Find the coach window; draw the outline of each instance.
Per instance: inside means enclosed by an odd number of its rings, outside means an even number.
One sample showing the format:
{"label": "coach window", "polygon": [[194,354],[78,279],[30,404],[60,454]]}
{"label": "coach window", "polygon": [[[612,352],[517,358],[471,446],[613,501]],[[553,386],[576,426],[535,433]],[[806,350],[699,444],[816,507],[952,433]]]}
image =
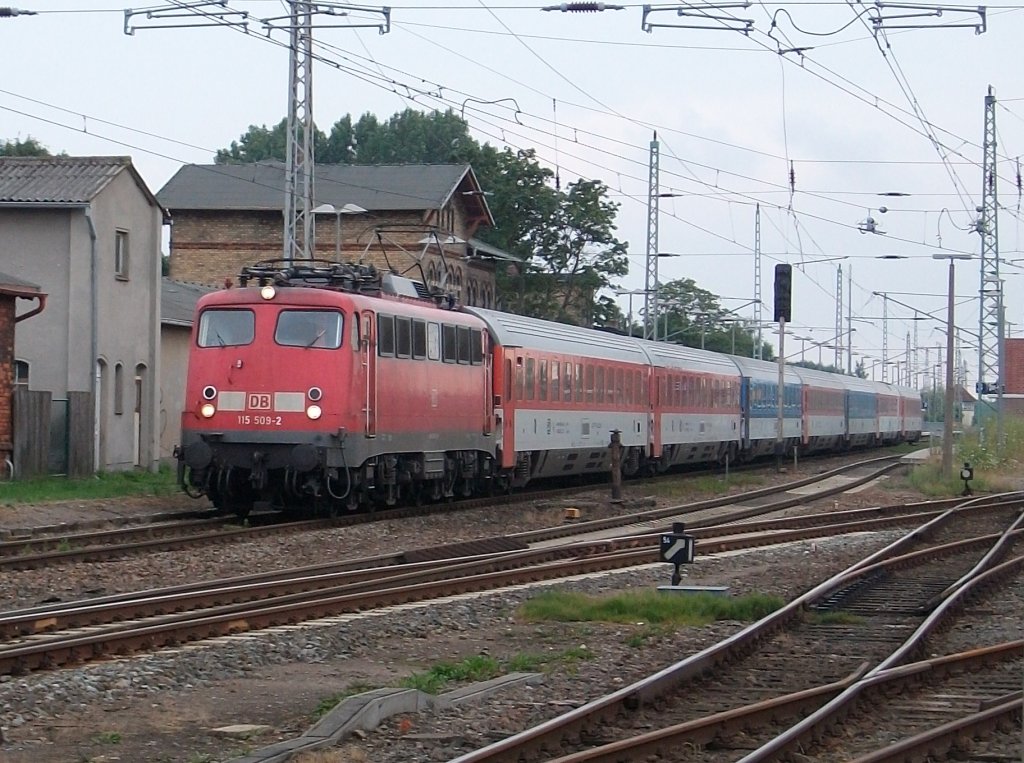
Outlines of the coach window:
{"label": "coach window", "polygon": [[426,350],[428,359],[436,361],[440,359],[440,324],[432,322],[427,324],[426,329]]}
{"label": "coach window", "polygon": [[561,388],[559,376],[561,362],[555,360],[550,363],[550,399],[555,402],[560,401],[560,396]]}
{"label": "coach window", "polygon": [[596,403],[604,403],[604,394],[605,370],[603,366],[598,366],[595,371],[593,384],[594,390],[593,398]]}
{"label": "coach window", "polygon": [[572,402],[573,398],[573,364],[568,362],[564,363],[563,386],[563,400],[566,402]]}
{"label": "coach window", "polygon": [[535,394],[535,374],[536,362],[534,358],[526,358],[526,364],[525,387],[525,400],[534,400]]}
{"label": "coach window", "polygon": [[458,360],[457,335],[456,326],[444,324],[442,327],[442,358],[445,363],[456,363]]}
{"label": "coach window", "polygon": [[538,399],[542,401],[546,401],[548,397],[548,361],[542,358],[539,362],[538,395]]}
{"label": "coach window", "polygon": [[457,331],[458,351],[458,364],[470,364],[471,360],[470,331],[469,327],[460,326],[455,330]]}
{"label": "coach window", "polygon": [[208,309],[201,314],[197,338],[200,347],[217,347],[247,345],[253,341],[255,323],[253,311],[247,310],[236,310]]}
{"label": "coach window", "polygon": [[395,350],[395,334],[394,317],[387,315],[378,315],[378,355],[383,356],[390,357],[394,356]]}
{"label": "coach window", "polygon": [[583,365],[578,363],[575,366],[575,394],[574,398],[577,403],[583,403],[585,399],[584,396],[584,386]]}
{"label": "coach window", "polygon": [[525,389],[524,386],[525,377],[524,364],[524,360],[521,356],[516,359],[516,399],[520,401],[524,400]]}
{"label": "coach window", "polygon": [[427,344],[426,323],[421,320],[413,320],[412,325],[412,357],[415,359],[422,359],[426,358]]}
{"label": "coach window", "polygon": [[585,402],[589,403],[593,403],[595,398],[594,387],[595,369],[593,365],[587,364],[585,366]]}

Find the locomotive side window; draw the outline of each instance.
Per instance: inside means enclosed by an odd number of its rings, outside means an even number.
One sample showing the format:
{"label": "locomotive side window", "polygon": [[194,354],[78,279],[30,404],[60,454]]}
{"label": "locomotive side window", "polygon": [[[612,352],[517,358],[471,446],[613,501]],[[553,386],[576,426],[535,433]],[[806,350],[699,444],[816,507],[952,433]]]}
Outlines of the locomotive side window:
{"label": "locomotive side window", "polygon": [[350,340],[353,352],[358,352],[361,344],[359,335],[360,323],[360,317],[358,313],[352,315],[351,328],[351,335]]}
{"label": "locomotive side window", "polygon": [[341,346],[342,334],[342,317],[339,312],[323,310],[286,310],[279,313],[275,334],[275,341],[283,346],[310,347],[336,349]]}
{"label": "locomotive side window", "polygon": [[427,358],[431,360],[440,360],[440,346],[441,342],[440,331],[440,324],[431,322],[427,324],[426,343],[427,341]]}
{"label": "locomotive side window", "polygon": [[407,358],[411,357],[412,349],[412,339],[411,318],[395,317],[396,346],[396,357]]}
{"label": "locomotive side window", "polygon": [[474,328],[471,332],[471,340],[470,344],[471,354],[471,361],[472,365],[482,365],[483,361],[484,347],[483,343],[484,341],[483,332]]}
{"label": "locomotive side window", "polygon": [[378,354],[381,356],[394,356],[395,350],[395,334],[394,317],[386,315],[378,315]]}
{"label": "locomotive side window", "polygon": [[199,347],[213,347],[234,346],[250,344],[254,338],[255,319],[253,311],[247,310],[236,310],[208,309],[201,314],[197,338]]}
{"label": "locomotive side window", "polygon": [[412,334],[412,354],[414,359],[422,359],[426,357],[427,351],[427,334],[426,323],[421,320],[414,320],[412,324],[413,333]]}
{"label": "locomotive side window", "polygon": [[459,326],[457,329],[458,353],[458,360],[459,364],[470,364],[471,358],[470,335],[470,329],[467,327]]}
{"label": "locomotive side window", "polygon": [[444,362],[449,363],[454,363],[458,361],[457,336],[456,327],[451,325],[442,325],[442,357]]}

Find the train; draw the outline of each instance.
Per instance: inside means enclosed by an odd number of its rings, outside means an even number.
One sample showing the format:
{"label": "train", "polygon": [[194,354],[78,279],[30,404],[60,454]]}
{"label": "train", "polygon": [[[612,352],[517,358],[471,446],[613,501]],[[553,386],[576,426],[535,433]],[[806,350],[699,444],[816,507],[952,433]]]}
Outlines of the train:
{"label": "train", "polygon": [[772,454],[831,452],[917,441],[922,429],[922,399],[915,389],[786,364],[780,391],[778,364],[455,303],[453,298],[412,279],[368,265],[314,261],[267,261],[243,268],[236,287],[205,294],[197,303],[189,357],[180,444],[176,449],[179,483],[192,497],[207,497],[219,510],[245,517],[259,501],[287,511],[338,512],[509,491],[548,478],[609,472],[612,434],[619,442],[624,477],[663,472],[682,464],[740,463]]}

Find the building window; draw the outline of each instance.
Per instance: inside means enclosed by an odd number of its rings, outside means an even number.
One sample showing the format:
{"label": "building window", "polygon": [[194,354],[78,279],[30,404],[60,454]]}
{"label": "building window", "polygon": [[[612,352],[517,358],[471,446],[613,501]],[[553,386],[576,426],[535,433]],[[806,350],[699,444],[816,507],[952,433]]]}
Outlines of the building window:
{"label": "building window", "polygon": [[128,232],[123,230],[117,230],[115,234],[115,276],[121,280],[128,280],[129,252]]}
{"label": "building window", "polygon": [[22,387],[26,389],[28,388],[29,380],[29,363],[21,360],[16,360],[14,366],[14,374],[13,383],[15,387]]}
{"label": "building window", "polygon": [[120,362],[115,365],[114,384],[114,411],[115,415],[122,415],[124,411],[123,403],[124,397],[124,389],[123,366]]}

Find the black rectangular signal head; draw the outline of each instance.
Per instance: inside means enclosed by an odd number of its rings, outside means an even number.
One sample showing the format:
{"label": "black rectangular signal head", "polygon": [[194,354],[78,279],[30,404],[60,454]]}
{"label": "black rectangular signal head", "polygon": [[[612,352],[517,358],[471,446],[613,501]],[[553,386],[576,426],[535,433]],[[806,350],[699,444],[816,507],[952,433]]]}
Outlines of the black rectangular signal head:
{"label": "black rectangular signal head", "polygon": [[775,269],[774,292],[774,321],[784,320],[791,323],[792,266],[788,264],[776,264]]}

